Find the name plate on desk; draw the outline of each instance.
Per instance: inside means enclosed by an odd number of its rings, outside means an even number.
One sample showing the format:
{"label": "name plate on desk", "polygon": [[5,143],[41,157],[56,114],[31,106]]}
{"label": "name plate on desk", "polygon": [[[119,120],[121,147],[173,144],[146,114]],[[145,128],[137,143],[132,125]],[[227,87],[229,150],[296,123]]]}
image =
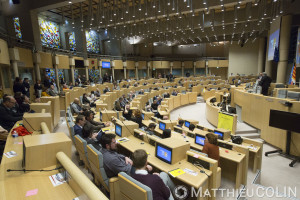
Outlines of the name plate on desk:
{"label": "name plate on desk", "polygon": [[270,102],[274,102],[274,99],[268,98],[266,98],[266,101]]}

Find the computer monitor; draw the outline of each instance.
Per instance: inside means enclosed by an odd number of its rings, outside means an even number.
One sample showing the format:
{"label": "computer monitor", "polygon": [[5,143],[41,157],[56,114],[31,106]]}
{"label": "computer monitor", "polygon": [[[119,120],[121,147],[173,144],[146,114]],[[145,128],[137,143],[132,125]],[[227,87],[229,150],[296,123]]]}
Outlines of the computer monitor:
{"label": "computer monitor", "polygon": [[156,146],[155,153],[156,157],[165,162],[171,164],[172,160],[172,149],[165,146],[161,144],[157,143]]}
{"label": "computer monitor", "polygon": [[199,125],[197,125],[197,128],[201,130],[204,130],[204,127]]}
{"label": "computer monitor", "polygon": [[224,138],[224,133],[218,131],[214,131],[214,134],[218,135],[218,139],[219,139],[223,140]]}
{"label": "computer monitor", "polygon": [[142,115],[141,115],[143,120],[145,120],[145,114],[143,112]]}
{"label": "computer monitor", "polygon": [[122,137],[122,126],[121,126],[117,124],[115,126],[115,131],[116,135],[119,135],[117,136]]}
{"label": "computer monitor", "polygon": [[185,121],[185,125],[188,129],[190,125],[190,122],[189,121]]}
{"label": "computer monitor", "polygon": [[200,135],[196,134],[195,139],[195,143],[199,145],[204,146],[205,136]]}
{"label": "computer monitor", "polygon": [[159,122],[159,129],[163,131],[166,129],[166,124],[162,122]]}

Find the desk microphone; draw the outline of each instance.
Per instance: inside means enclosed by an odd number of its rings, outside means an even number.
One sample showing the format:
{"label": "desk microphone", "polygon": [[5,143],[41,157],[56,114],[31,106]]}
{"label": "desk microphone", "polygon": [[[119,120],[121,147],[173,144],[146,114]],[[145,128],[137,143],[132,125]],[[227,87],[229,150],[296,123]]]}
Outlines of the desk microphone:
{"label": "desk microphone", "polygon": [[64,167],[58,167],[53,169],[47,170],[42,169],[38,170],[34,170],[20,169],[14,170],[16,169],[7,169],[7,172],[18,171],[23,171],[25,174],[25,172],[34,171],[44,172],[47,171],[52,171],[61,169]]}

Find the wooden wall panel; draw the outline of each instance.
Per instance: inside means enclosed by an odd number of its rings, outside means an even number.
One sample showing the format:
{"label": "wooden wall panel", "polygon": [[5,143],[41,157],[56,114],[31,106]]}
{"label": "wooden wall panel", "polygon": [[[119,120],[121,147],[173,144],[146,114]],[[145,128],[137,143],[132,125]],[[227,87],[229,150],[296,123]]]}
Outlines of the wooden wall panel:
{"label": "wooden wall panel", "polygon": [[123,69],[123,61],[121,60],[114,60],[115,65],[115,69]]}
{"label": "wooden wall panel", "polygon": [[202,61],[196,61],[196,68],[205,68],[205,61],[204,60]]}
{"label": "wooden wall panel", "polygon": [[170,62],[168,61],[161,61],[161,68],[164,69],[169,69],[170,67]]}
{"label": "wooden wall panel", "polygon": [[193,61],[184,61],[184,68],[193,68]]}
{"label": "wooden wall panel", "polygon": [[40,52],[39,52],[41,60],[40,67],[41,68],[53,68],[53,66],[52,55],[50,53]]}
{"label": "wooden wall panel", "polygon": [[0,40],[0,64],[10,65],[10,60],[8,47],[7,42],[1,39]]}
{"label": "wooden wall panel", "polygon": [[126,61],[127,67],[127,69],[135,69],[135,61],[128,61],[130,60]]}
{"label": "wooden wall panel", "polygon": [[28,49],[20,48],[16,48],[19,50],[20,62],[24,63],[25,65],[25,67],[33,68],[33,59],[32,50]]}
{"label": "wooden wall panel", "polygon": [[181,69],[182,68],[181,61],[174,61],[173,64],[173,69]]}
{"label": "wooden wall panel", "polygon": [[208,67],[218,67],[218,63],[219,64],[218,60],[208,60]]}
{"label": "wooden wall panel", "polygon": [[69,58],[68,56],[62,55],[58,55],[59,61],[58,68],[61,69],[70,69]]}
{"label": "wooden wall panel", "polygon": [[147,69],[147,62],[145,61],[138,61],[138,69]]}

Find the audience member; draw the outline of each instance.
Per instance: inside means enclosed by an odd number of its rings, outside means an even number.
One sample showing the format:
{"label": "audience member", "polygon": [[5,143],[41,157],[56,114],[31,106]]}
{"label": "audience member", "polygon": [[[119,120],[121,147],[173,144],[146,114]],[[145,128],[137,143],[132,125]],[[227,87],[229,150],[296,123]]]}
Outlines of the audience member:
{"label": "audience member", "polygon": [[24,85],[22,84],[22,80],[18,77],[16,77],[13,85],[13,91],[14,93],[19,92],[24,93],[25,89],[24,90]]}
{"label": "audience member", "polygon": [[150,123],[147,128],[146,130],[147,134],[152,135],[154,135],[154,131],[156,127],[156,124],[154,123]]}
{"label": "audience member", "polygon": [[181,118],[178,122],[177,127],[178,127],[182,128],[184,123],[184,120],[181,120]]}
{"label": "audience member", "polygon": [[132,165],[133,161],[129,158],[117,153],[117,144],[115,139],[116,135],[114,134],[104,134],[101,139],[101,141],[102,149],[100,150],[103,155],[103,159],[104,169],[108,177],[109,178],[113,177],[117,177],[119,172],[124,172],[130,175],[134,173],[135,169]]}
{"label": "audience member", "polygon": [[115,102],[114,109],[117,111],[123,111],[124,110],[121,105],[123,101],[123,98],[121,97]]}
{"label": "audience member", "polygon": [[137,123],[138,125],[139,123],[139,128],[142,128],[143,126],[142,122],[143,118],[142,120],[142,115],[140,114],[142,114],[140,110],[135,110],[133,114],[133,118],[132,116],[131,120]]}
{"label": "audience member", "polygon": [[130,104],[126,104],[125,108],[123,112],[123,117],[127,120],[131,120],[132,114],[132,110],[130,108]]}
{"label": "audience member", "polygon": [[169,190],[174,191],[175,186],[171,179],[170,178],[167,173],[163,172],[159,173],[161,174],[156,173],[150,174],[148,173],[149,167],[149,165],[147,165],[147,158],[148,156],[145,150],[141,149],[139,149],[134,152],[132,157],[133,161],[133,165],[136,169],[135,173],[131,175],[133,178],[145,185],[149,187],[152,191],[153,199],[162,200],[173,199],[172,193]]}
{"label": "audience member", "polygon": [[19,113],[16,113],[11,110],[15,105],[16,104],[16,100],[11,96],[5,96],[3,97],[3,101],[0,105],[0,125],[9,132],[14,125],[17,121],[22,120],[23,114]]}
{"label": "audience member", "polygon": [[172,137],[171,136],[171,129],[165,129],[163,132],[162,137],[163,139],[168,138]]}
{"label": "audience member", "polygon": [[42,85],[40,80],[36,81],[36,82],[34,86],[35,93],[36,97],[41,97],[42,93],[41,95],[42,91]]}
{"label": "audience member", "polygon": [[24,89],[23,94],[30,98],[30,90],[29,79],[28,78],[24,78],[23,83],[24,88],[23,86]]}
{"label": "audience member", "polygon": [[74,135],[78,135],[82,137],[83,139],[83,132],[82,134],[83,128],[84,124],[85,126],[86,121],[85,117],[82,115],[78,115],[76,118],[76,123],[73,128],[74,128]]}
{"label": "audience member", "polygon": [[83,113],[83,110],[81,106],[80,107],[80,102],[78,98],[75,98],[73,103],[71,103],[71,109],[72,113],[80,114]]}
{"label": "audience member", "polygon": [[103,91],[104,94],[108,92],[110,92],[110,90],[107,85],[106,87],[105,85],[105,89]]}
{"label": "audience member", "polygon": [[49,89],[48,90],[48,94],[51,96],[57,96],[58,94],[56,90],[55,89],[55,85],[51,85]]}

